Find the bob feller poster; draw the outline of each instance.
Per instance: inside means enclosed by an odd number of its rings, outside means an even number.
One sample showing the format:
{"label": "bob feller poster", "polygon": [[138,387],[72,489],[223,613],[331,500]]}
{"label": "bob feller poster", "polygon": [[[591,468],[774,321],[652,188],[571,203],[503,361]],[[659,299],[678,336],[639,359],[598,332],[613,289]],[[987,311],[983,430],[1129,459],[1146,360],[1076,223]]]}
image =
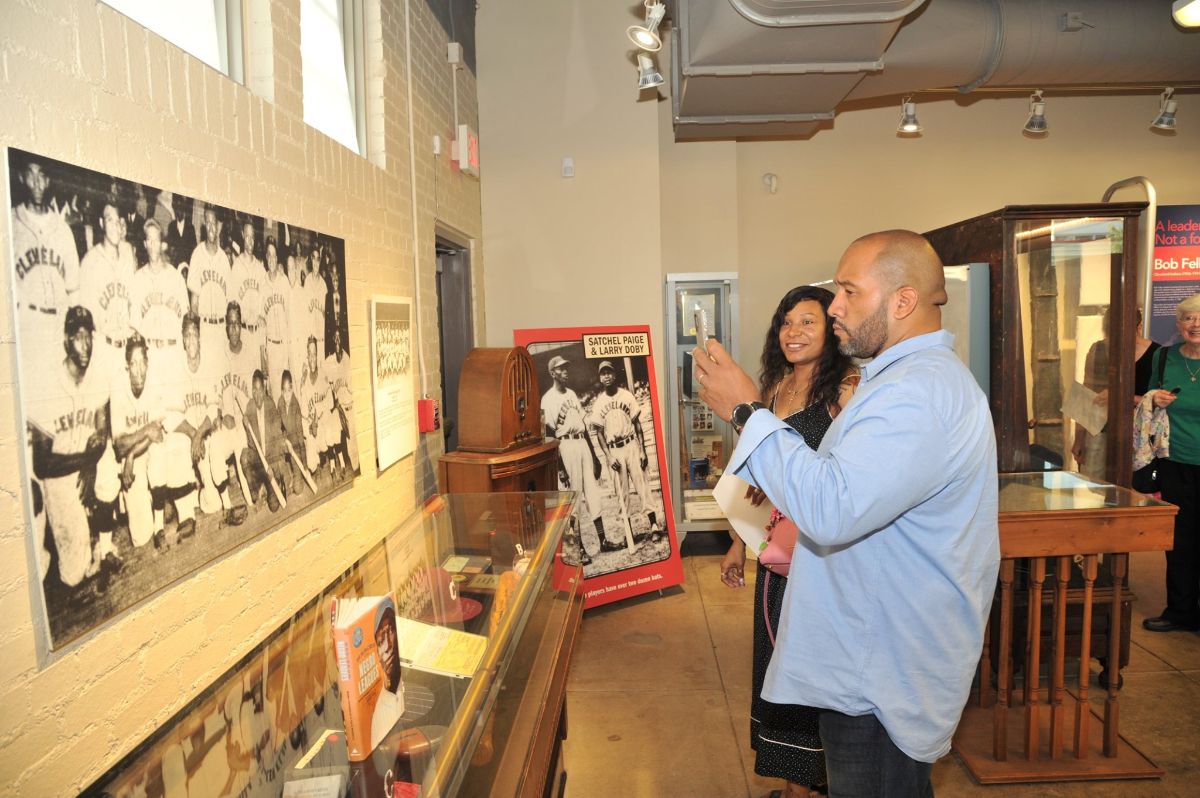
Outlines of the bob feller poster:
{"label": "bob feller poster", "polygon": [[515,330],[513,342],[526,347],[533,358],[539,381],[544,435],[559,440],[559,489],[578,492],[573,531],[564,539],[561,558],[556,564],[556,583],[566,575],[562,562],[584,564],[586,608],[682,583],[683,575],[667,481],[663,479],[666,463],[648,326],[601,327]]}
{"label": "bob feller poster", "polygon": [[19,403],[26,434],[24,481],[32,547],[51,647],[55,648],[321,499],[360,473],[351,400],[344,241],[334,237],[19,150],[8,150]]}

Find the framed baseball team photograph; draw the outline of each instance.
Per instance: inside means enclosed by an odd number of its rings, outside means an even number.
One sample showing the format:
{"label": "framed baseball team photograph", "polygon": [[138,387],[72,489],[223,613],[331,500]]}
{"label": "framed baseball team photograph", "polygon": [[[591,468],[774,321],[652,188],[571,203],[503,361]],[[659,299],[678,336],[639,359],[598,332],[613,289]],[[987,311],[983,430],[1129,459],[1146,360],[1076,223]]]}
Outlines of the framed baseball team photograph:
{"label": "framed baseball team photograph", "polygon": [[32,563],[36,563],[49,646],[56,649],[221,555],[293,517],[352,481],[360,473],[352,401],[346,292],[345,242],[338,238],[131,180],[12,148],[8,152],[18,407],[25,435],[22,477]]}
{"label": "framed baseball team photograph", "polygon": [[534,361],[539,384],[544,437],[559,440],[558,488],[578,492],[573,527],[562,543],[562,557],[556,563],[556,581],[566,577],[565,565],[583,564],[585,607],[597,606],[681,583],[683,574],[670,497],[656,380],[648,325],[514,330],[514,344],[525,346]]}

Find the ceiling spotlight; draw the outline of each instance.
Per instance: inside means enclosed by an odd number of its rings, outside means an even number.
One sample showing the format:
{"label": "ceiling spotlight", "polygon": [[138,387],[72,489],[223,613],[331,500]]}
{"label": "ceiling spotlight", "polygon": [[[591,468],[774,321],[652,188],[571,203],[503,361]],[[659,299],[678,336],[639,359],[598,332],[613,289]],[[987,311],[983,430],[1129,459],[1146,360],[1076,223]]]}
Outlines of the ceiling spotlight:
{"label": "ceiling spotlight", "polygon": [[662,41],[656,32],[666,12],[666,8],[664,4],[655,0],[645,0],[646,16],[644,25],[634,25],[627,28],[627,37],[640,49],[652,52],[660,50],[662,46]]}
{"label": "ceiling spotlight", "polygon": [[907,136],[916,136],[921,133],[923,129],[916,116],[915,103],[911,101],[911,98],[906,98],[902,103],[902,117],[897,129],[897,134]]}
{"label": "ceiling spotlight", "polygon": [[1177,103],[1173,98],[1173,88],[1167,87],[1161,95],[1159,112],[1157,116],[1151,124],[1151,127],[1167,131],[1176,131],[1176,117]]}
{"label": "ceiling spotlight", "polygon": [[1180,25],[1184,27],[1200,27],[1200,0],[1174,0],[1172,7],[1172,15],[1175,21]]}
{"label": "ceiling spotlight", "polygon": [[639,90],[649,89],[663,84],[665,82],[664,78],[657,69],[654,62],[650,56],[639,52],[638,57],[639,76],[638,85]]}
{"label": "ceiling spotlight", "polygon": [[1030,113],[1027,121],[1024,127],[1024,132],[1033,135],[1038,136],[1045,135],[1048,131],[1047,122],[1045,116],[1045,105],[1041,89],[1037,90],[1030,96]]}

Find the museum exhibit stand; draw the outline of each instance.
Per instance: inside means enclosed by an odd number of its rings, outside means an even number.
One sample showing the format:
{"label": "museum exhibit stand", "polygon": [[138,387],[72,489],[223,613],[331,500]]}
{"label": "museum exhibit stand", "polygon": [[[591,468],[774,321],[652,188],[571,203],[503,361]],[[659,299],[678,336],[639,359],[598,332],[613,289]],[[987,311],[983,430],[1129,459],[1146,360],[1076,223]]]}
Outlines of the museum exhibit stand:
{"label": "museum exhibit stand", "polygon": [[[561,747],[566,732],[565,683],[583,607],[579,568],[556,590],[550,579],[561,538],[573,512],[574,494],[563,492],[439,494],[381,538],[324,590],[297,609],[289,621],[252,647],[233,667],[84,792],[89,796],[271,796],[329,798],[559,795],[565,779]],[[344,682],[388,662],[384,611],[365,614],[378,646],[355,660],[363,635],[356,626],[335,645],[331,617],[387,594],[393,599],[401,689],[385,724],[357,737],[370,740],[355,757],[355,740],[345,729],[361,728],[359,720],[344,717],[343,702],[357,694]],[[384,686],[370,722],[377,724],[391,678],[379,677]]]}
{"label": "museum exhibit stand", "polygon": [[[1176,507],[1126,488],[1092,481],[1070,472],[1042,471],[999,476],[1000,577],[979,668],[979,679],[956,733],[954,747],[979,783],[996,783],[1158,777],[1164,772],[1119,734],[1119,678],[1112,674],[1101,680],[1103,712],[1096,715],[1090,703],[1090,659],[1096,655],[1092,619],[1104,608],[1114,627],[1106,630],[1104,658],[1115,663],[1128,639],[1124,589],[1129,552],[1164,551],[1171,548]],[[1096,586],[1101,561],[1115,575],[1103,597]],[[1043,612],[1014,612],[1018,596],[1026,607],[1043,607]],[[1081,619],[1069,628],[1070,608],[1078,608]],[[1042,639],[1045,645],[1029,645],[1028,641]]]}
{"label": "museum exhibit stand", "polygon": [[[1133,374],[1141,216],[1145,202],[1011,206],[925,233],[945,264],[987,263],[990,306],[987,392],[995,428],[999,473],[1045,470],[1074,470],[1094,481],[1128,486],[1131,478]],[[1113,573],[1109,559],[1100,564],[1095,588],[1103,602],[1091,618],[1092,656],[1108,666],[1109,603]],[[1125,576],[1121,625],[1120,668],[1127,663],[1131,604],[1134,599]],[[1074,602],[1082,586],[1081,573],[1073,574],[1068,623],[1073,630],[1082,620],[1082,608]],[[1023,592],[1016,601],[1015,612],[1022,619],[1026,612]],[[1129,397],[1125,402],[1108,402],[1107,396]],[[1043,626],[1043,648],[1049,643]]]}
{"label": "museum exhibit stand", "polygon": [[[1129,484],[1132,468],[1133,383],[1141,216],[1145,202],[1008,207],[925,233],[944,263],[988,265],[990,303],[987,391],[995,427],[1001,483],[1000,529],[1003,564],[981,671],[985,676],[974,708],[967,711],[956,744],[972,772],[982,782],[1127,777],[1160,773],[1147,761],[1136,763],[1132,747],[1117,744],[1119,671],[1128,661],[1132,594],[1128,589],[1128,552],[1165,550],[1171,546],[1174,508],[1121,487]],[[1101,742],[1092,740],[1087,709],[1089,663],[1097,658],[1107,694]],[[1075,710],[1063,709],[1063,691],[1074,688]],[[1049,669],[1048,687],[1040,686],[1045,668]],[[1069,660],[1078,672],[1063,674]],[[1064,739],[1072,753],[1063,756]]]}

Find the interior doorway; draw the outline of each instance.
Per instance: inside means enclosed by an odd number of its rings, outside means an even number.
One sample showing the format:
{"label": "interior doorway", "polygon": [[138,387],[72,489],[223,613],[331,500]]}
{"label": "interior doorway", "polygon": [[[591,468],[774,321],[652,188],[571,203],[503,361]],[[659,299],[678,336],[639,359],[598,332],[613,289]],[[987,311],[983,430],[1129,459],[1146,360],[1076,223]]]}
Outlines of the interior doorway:
{"label": "interior doorway", "polygon": [[441,368],[442,424],[446,452],[452,451],[458,447],[457,422],[459,377],[466,355],[474,346],[472,306],[472,280],[469,252],[467,248],[439,236],[436,240],[438,315],[439,334],[441,345]]}

